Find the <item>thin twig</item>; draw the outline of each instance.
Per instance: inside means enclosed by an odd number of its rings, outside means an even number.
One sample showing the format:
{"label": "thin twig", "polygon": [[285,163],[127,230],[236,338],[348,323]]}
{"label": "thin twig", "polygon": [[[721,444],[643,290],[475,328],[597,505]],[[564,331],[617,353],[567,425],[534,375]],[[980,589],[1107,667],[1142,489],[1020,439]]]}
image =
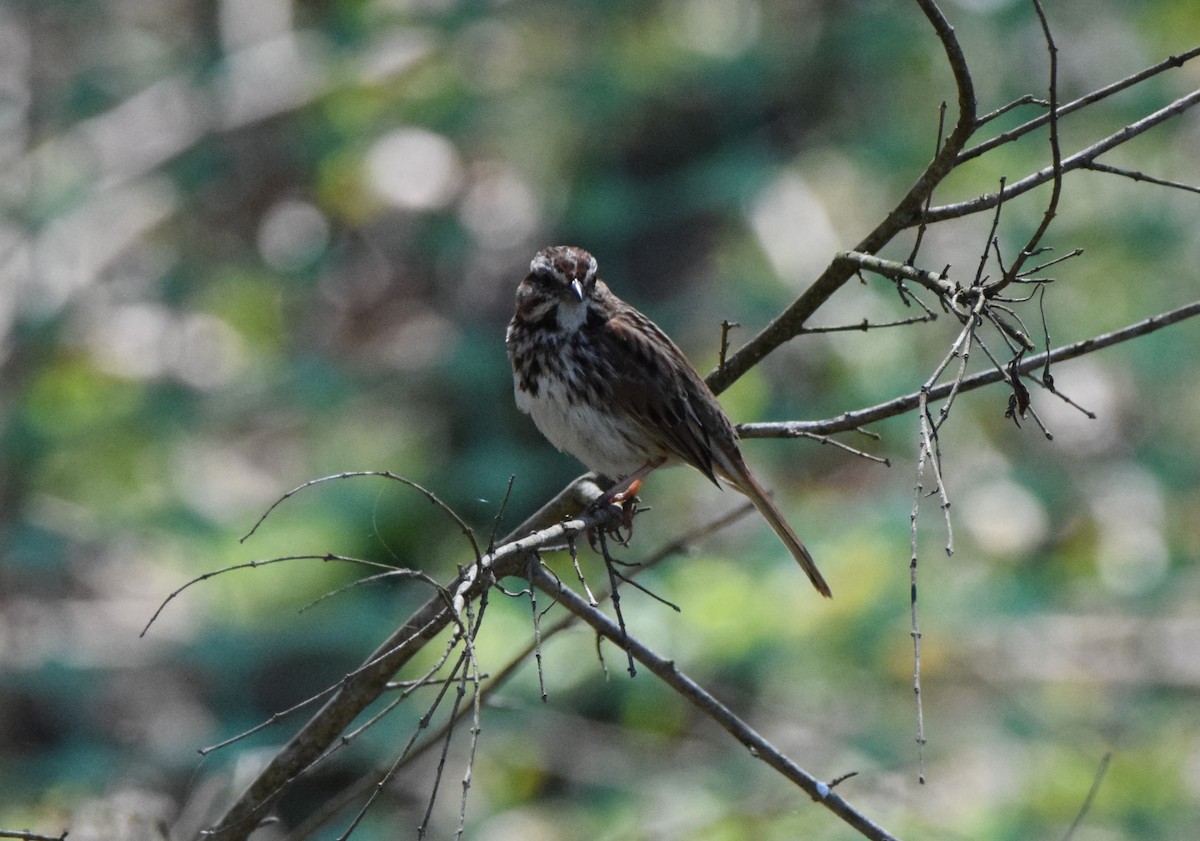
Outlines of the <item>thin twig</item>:
{"label": "thin twig", "polygon": [[[1081,256],[1084,252],[1083,248],[1077,248],[1065,254],[1031,268],[1025,270],[1020,279],[1030,280],[1030,276],[1060,263]],[[1042,283],[1048,282],[1044,279],[1035,282]]]}
{"label": "thin twig", "polygon": [[813,440],[823,445],[829,445],[861,458],[891,467],[890,459],[871,454],[829,436],[810,433],[798,430],[795,435],[789,437]]}
{"label": "thin twig", "polygon": [[1085,164],[1083,168],[1097,172],[1118,175],[1139,182],[1144,182],[1195,193],[1200,193],[1200,186],[1154,177],[1141,172],[1120,167],[1104,164],[1096,161],[1092,161]]}
{"label": "thin twig", "polygon": [[[540,622],[540,615],[537,609],[536,588],[530,585],[528,589],[533,630],[533,652],[536,664],[536,670],[540,696],[543,703],[547,701],[548,695],[545,684],[541,646],[542,640]],[[532,552],[527,559],[527,564],[531,567],[542,563],[540,553]],[[576,570],[578,571],[577,555],[574,541],[571,545],[571,554],[576,560]],[[588,590],[589,603],[596,605],[594,597]],[[526,579],[532,580],[533,576],[531,568],[526,573]]]}
{"label": "thin twig", "polygon": [[403,568],[394,568],[373,575],[360,578],[322,594],[297,610],[298,613],[304,613],[322,603],[352,589],[394,578],[415,578],[436,586],[436,580],[422,571]]}
{"label": "thin twig", "polygon": [[865,318],[860,323],[835,326],[804,327],[799,330],[799,335],[845,332],[865,332],[869,330],[912,325],[918,323],[924,323],[936,320],[936,313],[930,312],[924,315],[886,322],[871,322]]}
{"label": "thin twig", "polygon": [[[1039,224],[1010,267],[995,284],[988,285],[987,293],[996,294],[1021,275],[1024,264],[1033,255],[1039,252],[1040,244],[1056,215],[1062,189],[1063,178],[1062,159],[1058,127],[1058,49],[1040,0],[1032,0],[1042,31],[1049,59],[1049,141],[1052,163],[1052,190]],[[999,193],[1003,196],[1003,185]]]}
{"label": "thin twig", "polygon": [[740,327],[739,322],[731,322],[727,320],[723,320],[721,324],[721,334],[718,361],[718,369],[722,369],[725,365],[727,355],[729,348],[729,334],[732,328]]}
{"label": "thin twig", "polygon": [[[925,780],[924,767],[924,746],[926,742],[924,733],[923,700],[921,688],[920,649],[921,634],[919,624],[918,601],[918,522],[921,498],[923,493],[924,471],[927,455],[927,451],[922,442],[918,455],[917,478],[914,487],[914,496],[910,519],[910,599],[911,633],[913,645],[913,685],[916,716],[916,740],[918,755],[918,780],[923,784]],[[920,398],[919,415],[924,418],[928,415],[927,396],[923,391]]]}
{"label": "thin twig", "polygon": [[254,734],[275,725],[292,714],[320,700],[336,690],[338,684],[326,687],[315,694],[299,702],[284,710],[273,713],[266,719],[251,727],[221,741],[198,749],[198,753],[202,756],[206,756],[211,753],[225,748]]}
{"label": "thin twig", "polygon": [[510,500],[516,477],[514,473],[509,475],[504,494],[497,512],[492,521],[492,528],[489,534],[488,541],[488,551],[494,550],[495,542],[505,513]]}
{"label": "thin twig", "polygon": [[598,602],[590,589],[579,563],[579,558],[576,541],[570,541],[568,544],[568,549],[576,575],[591,605],[596,606]]}
{"label": "thin twig", "polygon": [[[605,531],[601,530],[597,534],[601,551],[609,577],[610,587],[610,597],[620,630],[624,638],[628,636],[622,608],[619,586],[619,575],[615,568],[615,562],[609,552]],[[627,670],[630,677],[636,677],[636,669],[634,657],[628,649],[624,647],[621,641],[617,640],[617,644],[625,650],[627,658]]]}
{"label": "thin twig", "polygon": [[[462,795],[460,803],[459,823],[455,835],[456,840],[462,838],[465,828],[468,799],[480,735],[482,731],[481,696],[480,676],[473,646],[473,634],[468,644],[471,655],[471,675],[474,689],[471,703],[472,723],[467,759],[462,784]],[[449,722],[453,725],[454,718]]]}
{"label": "thin twig", "polygon": [[[997,234],[1003,202],[997,202],[990,229],[984,245],[973,283],[971,284],[972,288],[983,287],[983,274],[987,261],[988,256],[993,246],[999,251]],[[1003,196],[1006,177],[1001,176],[999,183],[999,195]]]}
{"label": "thin twig", "polygon": [[[977,122],[977,126],[981,128],[987,123],[992,121],[1014,109],[1026,105],[1036,105],[1044,108],[1049,105],[1046,101],[1038,99],[1033,94],[1025,94],[1020,97],[985,114],[980,116]],[[961,161],[963,156],[959,156]]]}
{"label": "thin twig", "polygon": [[1101,784],[1105,776],[1112,757],[1112,752],[1108,750],[1102,758],[1097,769],[1088,792],[1080,809],[1064,836],[1062,841],[1071,841],[1076,831],[1090,811]]}
{"label": "thin twig", "polygon": [[[424,816],[418,828],[418,838],[424,838],[440,786],[446,762],[449,747],[453,733],[453,727],[446,730],[431,786]],[[457,682],[455,698],[448,721],[457,722],[456,712],[461,708],[461,703],[465,690],[462,682]],[[445,695],[441,692],[420,723],[420,727],[427,727],[431,715]],[[465,666],[468,659],[465,650],[460,656],[451,675],[457,675],[460,666]],[[367,802],[360,811],[364,816],[371,803]],[[406,750],[410,748],[415,738],[416,733],[406,746]],[[396,769],[400,768],[398,759]],[[387,780],[381,780],[381,785]]]}
{"label": "thin twig", "polygon": [[889,260],[859,251],[848,251],[835,254],[831,266],[848,267],[873,272],[897,282],[907,280],[915,282],[936,294],[941,299],[950,299],[961,290],[945,275],[918,268],[910,264]]}
{"label": "thin twig", "polygon": [[[945,130],[945,123],[947,111],[947,103],[944,99],[940,104],[938,110],[938,120],[935,143],[934,156],[936,157],[942,147]],[[927,224],[921,222],[918,226],[913,245],[905,262],[910,265],[915,265],[928,228]],[[932,200],[932,190],[930,190],[925,198],[923,210],[927,211]]]}

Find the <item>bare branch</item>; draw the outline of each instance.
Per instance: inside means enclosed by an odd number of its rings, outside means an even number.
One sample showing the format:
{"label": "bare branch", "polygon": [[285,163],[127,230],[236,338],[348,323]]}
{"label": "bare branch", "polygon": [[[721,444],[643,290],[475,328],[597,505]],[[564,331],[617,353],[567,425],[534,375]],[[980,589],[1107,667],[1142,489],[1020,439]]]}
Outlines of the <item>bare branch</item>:
{"label": "bare branch", "polygon": [[[912,411],[918,407],[921,394],[917,390],[877,405],[845,413],[836,417],[818,421],[791,421],[741,424],[737,427],[741,438],[770,438],[793,437],[803,433],[828,434],[853,430],[865,425]],[[1017,367],[1018,374],[1024,375],[1042,366],[1071,359],[1145,335],[1200,314],[1200,301],[1196,301],[1120,329],[1025,358]],[[995,368],[966,377],[959,386],[959,391],[964,392],[1006,380],[1006,373]],[[949,394],[953,384],[945,383],[929,389],[929,399],[941,399]]]}
{"label": "bare branch", "polygon": [[[1062,160],[1061,173],[1089,167],[1094,159],[1169,119],[1178,115],[1200,102],[1200,89],[1178,99],[1164,107]],[[931,207],[923,217],[923,221],[932,222],[962,217],[993,208],[1001,200],[1009,200],[1050,181],[1055,177],[1056,167],[1049,166],[1012,183],[1002,193],[988,193],[966,201]]]}
{"label": "bare branch", "polygon": [[[933,0],[915,0],[937,35],[953,74],[957,92],[958,115],[953,129],[938,152],[891,212],[855,247],[854,251],[875,254],[903,230],[922,221],[928,198],[954,167],[956,159],[976,127],[976,102],[973,82],[967,62],[954,30]],[[776,348],[795,337],[807,319],[853,275],[853,266],[835,261],[829,265],[807,290],[779,316],[705,378],[715,395],[721,392]]]}
{"label": "bare branch", "polygon": [[[1055,111],[1060,118],[1171,69],[1177,68],[1200,55],[1200,45],[1180,54],[1171,56],[1159,63],[1063,105]],[[962,152],[956,159],[957,166],[994,149],[1013,141],[1046,124],[1050,117],[1050,113],[1046,113]],[[980,124],[1010,109],[1015,104],[1023,104],[1023,99],[995,111],[980,119]]]}
{"label": "bare branch", "polygon": [[568,610],[591,626],[598,634],[622,646],[630,655],[752,751],[754,756],[761,759],[819,803],[836,814],[865,837],[874,841],[895,841],[895,837],[852,806],[826,784],[810,774],[786,756],[718,700],[676,667],[673,661],[662,658],[635,638],[628,635],[606,615],[593,607],[571,590],[559,588],[558,581],[540,568],[536,568],[535,584],[554,597]]}

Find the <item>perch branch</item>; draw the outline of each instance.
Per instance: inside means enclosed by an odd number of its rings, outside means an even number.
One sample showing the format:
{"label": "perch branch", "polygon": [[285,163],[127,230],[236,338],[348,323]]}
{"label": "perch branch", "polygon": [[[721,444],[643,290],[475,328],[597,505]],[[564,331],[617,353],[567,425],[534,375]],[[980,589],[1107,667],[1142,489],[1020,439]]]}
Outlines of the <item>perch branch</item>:
{"label": "perch branch", "polygon": [[[335,695],[305,724],[262,770],[213,829],[204,836],[215,841],[243,841],[256,828],[287,785],[338,740],[352,721],[384,691],[391,679],[412,657],[451,623],[460,613],[442,594],[432,597],[367,658],[365,665],[346,677]],[[521,573],[527,553],[562,542],[591,528],[612,524],[621,516],[618,509],[607,509],[597,514],[579,517],[529,534],[522,525],[509,540],[465,570],[445,589],[460,603],[472,600],[493,579]],[[534,517],[578,497],[598,497],[602,490],[586,476],[571,484]]]}

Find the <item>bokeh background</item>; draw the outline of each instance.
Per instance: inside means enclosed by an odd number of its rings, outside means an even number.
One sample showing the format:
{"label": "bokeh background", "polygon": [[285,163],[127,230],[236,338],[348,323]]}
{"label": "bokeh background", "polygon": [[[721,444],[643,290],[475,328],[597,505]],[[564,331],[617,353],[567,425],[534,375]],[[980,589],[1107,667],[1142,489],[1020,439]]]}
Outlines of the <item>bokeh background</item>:
{"label": "bokeh background", "polygon": [[[377,479],[333,482],[288,501],[247,544],[237,542],[275,498],[306,479],[352,469],[389,469],[430,487],[486,537],[515,476],[503,523],[511,526],[579,471],[515,411],[502,339],[515,285],[538,246],[570,241],[598,255],[602,277],[673,333],[703,372],[716,363],[722,318],[743,341],[797,295],[838,249],[851,247],[907,188],[934,148],[939,103],[954,96],[940,49],[912,3],[697,0],[602,2],[16,0],[0,9],[0,662],[0,827],[118,838],[166,821],[182,833],[212,815],[306,713],[202,759],[196,754],[339,680],[429,592],[410,582],[382,582],[311,603],[363,573],[310,559],[214,577],[177,597],[143,639],[138,634],[166,595],[200,573],[282,554],[336,552],[450,576],[469,556],[462,535],[423,498]],[[910,415],[846,440],[892,461],[890,469],[812,442],[752,441],[744,447],[819,560],[838,598],[819,601],[764,524],[748,519],[646,577],[682,614],[630,592],[624,603],[631,630],[710,688],[808,770],[826,779],[858,771],[839,791],[903,838],[1062,838],[1108,751],[1112,763],[1076,839],[1186,839],[1200,824],[1200,340],[1191,322],[1057,368],[1055,382],[1098,417],[1034,393],[1055,440],[1006,420],[1001,389],[962,396],[941,439],[957,550],[951,558],[935,499],[924,503],[921,525],[925,785],[918,785],[908,591],[909,526],[918,426]],[[606,675],[587,632],[566,632],[545,645],[546,704],[526,666],[485,711],[467,814],[467,837],[491,839],[841,839],[853,836],[646,674],[630,680],[610,647]],[[1057,269],[1045,303],[1052,344],[1098,334],[1198,297],[1200,198],[1107,175],[1071,175],[1049,244],[1087,253]],[[722,396],[735,421],[826,417],[917,389],[941,359],[959,327],[948,318],[911,328],[800,337]],[[1065,100],[1200,43],[1200,5],[1163,0],[1134,4],[1073,0],[1051,4]],[[975,75],[982,112],[1045,87],[1045,49],[1030,6],[1005,0],[947,2]],[[651,478],[629,561],[737,503],[696,475],[677,470]],[[404,745],[428,694],[343,751],[283,801],[280,832]],[[1200,85],[1195,61],[1064,122],[1066,149],[1094,141]],[[1200,182],[1200,115],[1186,113],[1106,158],[1161,177]],[[405,771],[353,837],[412,837],[434,780],[433,759]],[[1045,139],[1033,136],[975,162],[938,193],[941,201],[972,196],[1046,164]],[[494,596],[481,643],[482,668],[498,671],[532,635],[527,601]],[[927,267],[973,273],[990,219],[935,226],[921,251]],[[885,282],[843,289],[813,320],[826,325],[912,316]],[[463,730],[451,746],[431,833],[453,834],[468,743]],[[1011,254],[1036,223],[1044,191],[1008,207],[999,231]],[[336,838],[351,812],[316,837]]]}

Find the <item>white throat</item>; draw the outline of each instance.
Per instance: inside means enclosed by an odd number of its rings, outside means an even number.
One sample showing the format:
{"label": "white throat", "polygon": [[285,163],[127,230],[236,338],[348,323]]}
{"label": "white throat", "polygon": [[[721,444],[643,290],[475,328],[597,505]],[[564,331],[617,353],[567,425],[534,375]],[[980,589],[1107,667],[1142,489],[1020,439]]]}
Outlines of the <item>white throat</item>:
{"label": "white throat", "polygon": [[564,331],[573,332],[581,328],[587,317],[587,306],[585,301],[578,301],[571,299],[562,301],[561,300],[557,308],[557,324]]}

